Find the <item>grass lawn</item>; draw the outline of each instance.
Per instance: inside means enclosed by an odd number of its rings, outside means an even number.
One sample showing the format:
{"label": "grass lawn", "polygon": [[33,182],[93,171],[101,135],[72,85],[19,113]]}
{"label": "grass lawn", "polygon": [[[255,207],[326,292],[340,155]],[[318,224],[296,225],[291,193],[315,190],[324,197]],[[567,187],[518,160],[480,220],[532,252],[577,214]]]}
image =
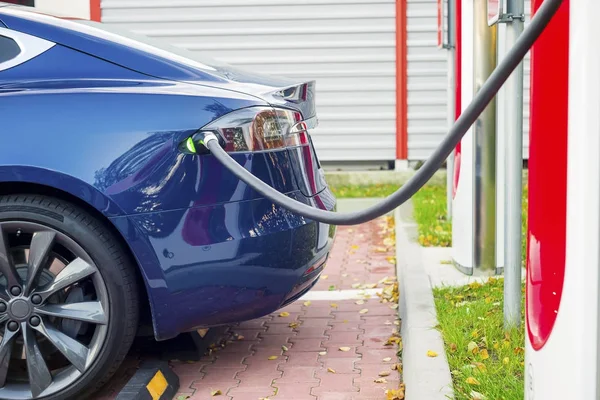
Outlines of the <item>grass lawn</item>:
{"label": "grass lawn", "polygon": [[434,289],[434,297],[438,313],[439,327],[446,345],[446,351],[454,383],[455,399],[460,400],[484,399],[491,400],[522,400],[524,396],[524,329],[515,329],[504,333],[503,324],[503,279],[490,278],[489,282],[483,284],[473,283],[465,287]]}
{"label": "grass lawn", "polygon": [[353,198],[376,197],[386,197],[398,189],[399,186],[394,184],[376,184],[372,185],[349,185],[333,186],[330,188],[337,198]]}

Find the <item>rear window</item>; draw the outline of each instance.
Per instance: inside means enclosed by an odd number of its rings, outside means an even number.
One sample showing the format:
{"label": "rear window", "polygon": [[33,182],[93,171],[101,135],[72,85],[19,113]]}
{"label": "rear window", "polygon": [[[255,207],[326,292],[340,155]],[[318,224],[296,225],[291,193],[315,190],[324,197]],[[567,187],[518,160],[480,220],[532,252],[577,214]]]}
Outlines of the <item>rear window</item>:
{"label": "rear window", "polygon": [[0,35],[0,63],[8,61],[18,56],[21,52],[21,50],[16,42],[11,38],[4,36]]}

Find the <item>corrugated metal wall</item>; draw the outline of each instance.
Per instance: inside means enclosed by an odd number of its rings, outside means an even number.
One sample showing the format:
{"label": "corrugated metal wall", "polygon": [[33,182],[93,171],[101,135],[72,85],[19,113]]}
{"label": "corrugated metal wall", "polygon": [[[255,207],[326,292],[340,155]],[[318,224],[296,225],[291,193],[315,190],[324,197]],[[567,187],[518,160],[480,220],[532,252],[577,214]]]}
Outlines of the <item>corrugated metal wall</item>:
{"label": "corrugated metal wall", "polygon": [[[175,45],[205,54],[237,66],[266,73],[317,80],[317,102],[320,125],[314,134],[314,143],[323,161],[374,160],[395,160],[395,0],[140,0],[102,0],[102,22],[119,25],[134,32],[166,40]],[[426,41],[412,51],[413,85],[426,85],[417,98],[411,96],[413,119],[428,106],[418,106],[431,85],[419,69],[431,67],[421,54],[423,46],[431,44]],[[366,144],[358,140],[366,134],[372,139]],[[436,112],[444,113],[440,106],[436,105]],[[443,76],[439,83],[443,87]]]}
{"label": "corrugated metal wall", "polygon": [[447,50],[437,49],[437,0],[407,0],[407,53],[408,131],[408,159],[413,160],[422,160],[428,157],[431,152],[438,144],[447,130],[447,75],[448,71],[447,60]]}

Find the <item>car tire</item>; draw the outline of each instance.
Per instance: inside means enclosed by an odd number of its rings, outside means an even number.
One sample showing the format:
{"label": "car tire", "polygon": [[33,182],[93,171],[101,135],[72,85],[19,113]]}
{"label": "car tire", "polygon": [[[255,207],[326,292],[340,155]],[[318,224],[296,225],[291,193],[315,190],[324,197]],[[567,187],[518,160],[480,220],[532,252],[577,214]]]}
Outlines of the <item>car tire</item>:
{"label": "car tire", "polygon": [[12,221],[38,224],[66,236],[76,242],[89,256],[100,274],[104,284],[103,294],[108,295],[107,303],[109,312],[103,326],[103,342],[96,347],[95,356],[78,378],[61,389],[53,393],[43,393],[37,398],[50,400],[87,399],[111,378],[125,358],[131,346],[137,330],[139,317],[139,297],[136,268],[128,251],[108,226],[107,222],[93,216],[81,208],[69,202],[60,199],[39,195],[24,194],[0,196],[0,224],[12,224]]}

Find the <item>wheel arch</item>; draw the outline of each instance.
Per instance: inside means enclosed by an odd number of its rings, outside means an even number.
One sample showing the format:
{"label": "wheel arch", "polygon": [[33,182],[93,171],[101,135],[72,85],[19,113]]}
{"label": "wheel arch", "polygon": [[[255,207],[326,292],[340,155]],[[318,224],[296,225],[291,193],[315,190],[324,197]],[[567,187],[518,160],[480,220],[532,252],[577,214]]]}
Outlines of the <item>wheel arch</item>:
{"label": "wheel arch", "polygon": [[[35,181],[0,181],[0,196],[6,195],[25,194],[37,194],[59,199],[70,203],[82,209],[99,221],[112,233],[114,237],[123,247],[129,256],[131,262],[135,267],[136,275],[139,282],[138,287],[144,288],[138,292],[141,296],[140,303],[141,307],[140,312],[140,323],[149,322],[154,326],[154,317],[150,303],[150,299],[146,279],[138,262],[134,252],[119,230],[110,219],[104,214],[102,209],[96,206],[105,202],[99,202],[97,198],[92,201],[90,197],[74,193],[70,190],[64,187],[57,187],[55,183],[52,185]],[[112,201],[91,186],[83,182],[79,182],[83,185],[87,185],[89,190],[83,192],[89,194],[91,190],[96,192],[94,197],[99,196],[104,196],[107,204]]]}

